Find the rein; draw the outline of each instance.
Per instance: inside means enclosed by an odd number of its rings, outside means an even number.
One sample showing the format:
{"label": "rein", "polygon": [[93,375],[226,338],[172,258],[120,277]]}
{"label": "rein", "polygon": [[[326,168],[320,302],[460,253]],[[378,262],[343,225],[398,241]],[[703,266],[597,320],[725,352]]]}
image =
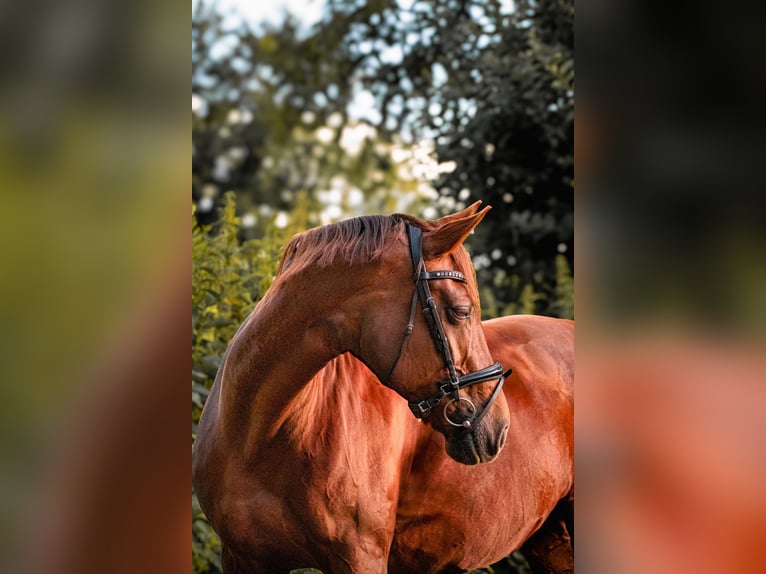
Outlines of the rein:
{"label": "rein", "polygon": [[[504,371],[501,364],[497,362],[477,371],[462,375],[458,375],[451,353],[449,343],[438,310],[436,302],[431,293],[429,285],[429,280],[452,280],[467,283],[464,275],[460,272],[452,270],[426,271],[422,253],[422,233],[420,228],[406,223],[411,261],[415,270],[413,279],[416,285],[412,299],[409,318],[397,357],[385,376],[380,381],[385,384],[389,380],[405,349],[413,330],[417,305],[420,300],[429,330],[438,350],[441,354],[450,377],[437,383],[438,391],[429,397],[418,402],[408,402],[408,406],[415,417],[422,418],[429,415],[445,396],[452,395],[451,403],[466,402],[470,412],[470,418],[458,423],[450,420],[445,407],[444,416],[449,425],[466,429],[477,426],[484,417],[499,394],[505,379],[513,370]],[[499,379],[492,394],[479,414],[471,399],[460,396],[460,389],[476,384],[496,379]]]}

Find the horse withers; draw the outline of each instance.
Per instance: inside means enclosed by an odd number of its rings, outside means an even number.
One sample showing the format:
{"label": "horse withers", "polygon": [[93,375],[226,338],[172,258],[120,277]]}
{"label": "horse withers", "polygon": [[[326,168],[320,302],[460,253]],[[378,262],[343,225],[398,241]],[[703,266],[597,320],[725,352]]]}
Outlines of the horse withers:
{"label": "horse withers", "polygon": [[[193,482],[201,505],[222,540],[225,572],[278,572],[311,565],[327,573],[444,572],[474,568],[496,561],[525,543],[549,572],[564,572],[572,566],[560,557],[569,537],[560,515],[572,489],[571,323],[540,318],[482,323],[474,271],[462,242],[487,213],[476,204],[451,216],[428,222],[404,215],[362,217],[300,233],[286,246],[276,280],[231,341],[200,420],[193,455]],[[515,369],[506,382],[503,366]]]}

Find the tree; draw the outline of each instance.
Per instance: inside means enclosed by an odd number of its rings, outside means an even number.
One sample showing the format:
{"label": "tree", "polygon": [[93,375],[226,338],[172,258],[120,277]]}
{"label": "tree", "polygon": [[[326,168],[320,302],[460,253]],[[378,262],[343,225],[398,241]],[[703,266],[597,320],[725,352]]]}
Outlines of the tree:
{"label": "tree", "polygon": [[[289,16],[281,27],[266,27],[257,32],[244,23],[232,28],[213,10],[199,4],[193,17],[193,92],[197,107],[193,128],[193,197],[199,204],[198,219],[209,223],[225,190],[237,190],[240,209],[265,220],[275,211],[289,212],[300,198],[308,207],[307,226],[325,222],[320,213],[329,194],[336,198],[332,219],[364,212],[408,209],[422,216],[437,216],[479,198],[491,203],[495,210],[469,242],[488,306],[504,314],[520,310],[556,315],[557,256],[562,255],[573,270],[573,5],[571,0],[522,0],[512,4],[487,0],[418,0],[409,4],[383,0],[362,3],[330,0],[325,18],[306,33]],[[435,182],[436,197],[416,178],[400,175],[394,149],[411,149],[434,140],[434,161],[446,167]],[[349,107],[362,87],[376,95],[377,113],[360,122],[349,114]],[[259,235],[264,229],[250,227],[247,236]]]}
{"label": "tree", "polygon": [[355,17],[358,23],[345,38],[346,51],[359,59],[363,83],[377,94],[381,112],[380,126],[392,133],[409,130],[411,137],[434,137],[438,160],[455,166],[436,183],[447,209],[482,198],[496,209],[471,240],[480,283],[490,286],[489,294],[500,313],[513,312],[526,289],[536,294],[530,311],[556,315],[557,256],[562,254],[571,270],[573,266],[573,106],[574,102],[573,33],[574,6],[571,0],[523,0],[514,3],[515,9],[494,1],[418,0],[405,9],[395,2],[374,2],[364,9],[350,8],[346,2],[330,2],[333,18]]}
{"label": "tree", "polygon": [[[211,223],[227,189],[238,192],[238,208],[263,224],[276,211],[291,212],[299,201],[307,205],[307,226],[328,222],[321,217],[329,194],[336,198],[336,209],[329,213],[331,220],[372,211],[392,211],[416,204],[430,193],[407,164],[416,150],[396,140],[380,141],[377,128],[350,115],[348,110],[355,84],[358,60],[343,50],[342,41],[351,22],[337,18],[309,34],[301,31],[295,19],[288,17],[282,26],[256,30],[243,21],[228,25],[225,17],[203,3],[194,10],[192,25],[193,171],[192,199],[198,204],[197,219],[203,223]],[[262,235],[264,226],[245,226],[245,235]],[[408,159],[401,159],[403,149]]]}

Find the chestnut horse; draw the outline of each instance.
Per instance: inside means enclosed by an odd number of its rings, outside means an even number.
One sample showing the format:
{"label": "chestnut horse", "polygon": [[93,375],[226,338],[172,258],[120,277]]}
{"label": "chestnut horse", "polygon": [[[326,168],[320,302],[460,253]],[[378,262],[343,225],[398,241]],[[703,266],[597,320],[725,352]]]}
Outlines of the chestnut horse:
{"label": "chestnut horse", "polygon": [[[573,480],[573,322],[525,315],[481,322],[474,270],[462,243],[487,212],[476,205],[433,222],[402,215],[362,217],[300,233],[286,246],[275,282],[232,339],[199,422],[193,453],[193,481],[200,504],[221,538],[225,573],[283,572],[302,567],[317,567],[326,573],[455,572],[485,566],[521,547],[538,572],[573,572],[570,532]],[[513,369],[503,387],[504,375],[498,362]]]}

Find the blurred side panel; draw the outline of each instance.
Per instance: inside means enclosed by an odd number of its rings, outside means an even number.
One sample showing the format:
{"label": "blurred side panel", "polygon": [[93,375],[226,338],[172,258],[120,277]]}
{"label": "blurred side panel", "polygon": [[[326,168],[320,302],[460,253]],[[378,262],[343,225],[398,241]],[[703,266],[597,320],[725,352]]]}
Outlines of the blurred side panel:
{"label": "blurred side panel", "polygon": [[0,570],[7,572],[189,572],[188,453],[188,378],[189,214],[188,5],[140,1],[43,0],[4,4],[0,21],[0,265]]}
{"label": "blurred side panel", "polygon": [[578,486],[576,510],[578,570],[590,573],[762,572],[766,557],[761,534],[766,526],[766,416],[766,266],[763,179],[766,85],[756,44],[762,8],[728,3],[661,4],[657,3],[588,1],[577,4],[576,208],[578,329],[577,334],[576,471]]}

